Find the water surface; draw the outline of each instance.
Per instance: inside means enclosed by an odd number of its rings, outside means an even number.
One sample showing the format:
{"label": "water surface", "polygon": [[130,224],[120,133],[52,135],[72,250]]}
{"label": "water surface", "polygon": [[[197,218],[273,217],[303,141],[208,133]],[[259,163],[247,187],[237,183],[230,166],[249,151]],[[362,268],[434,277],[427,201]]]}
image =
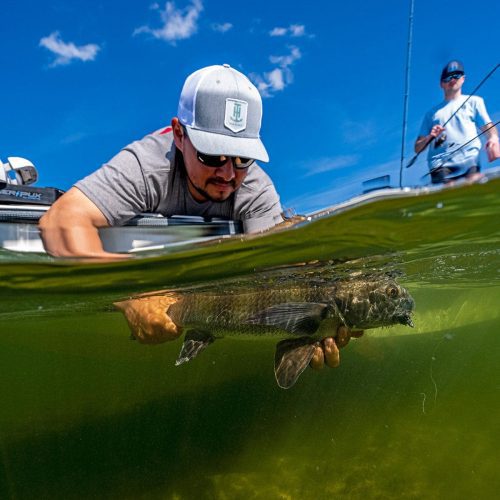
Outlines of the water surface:
{"label": "water surface", "polygon": [[[123,263],[89,264],[60,262],[5,253],[0,256],[2,310],[0,314],[1,389],[0,430],[0,498],[279,498],[495,498],[498,490],[499,409],[499,360],[500,178],[485,183],[368,203],[285,231],[256,238],[228,241]],[[124,318],[111,303],[139,293],[190,286],[217,286],[228,281],[245,284],[276,279],[276,267],[283,275],[304,278],[318,270],[342,277],[364,273],[390,274],[411,291],[416,303],[415,329],[400,326],[369,331],[342,350],[339,369],[307,370],[292,389],[285,391],[277,387],[272,373],[275,339],[222,339],[189,364],[173,367],[182,340],[151,346],[132,341]]]}

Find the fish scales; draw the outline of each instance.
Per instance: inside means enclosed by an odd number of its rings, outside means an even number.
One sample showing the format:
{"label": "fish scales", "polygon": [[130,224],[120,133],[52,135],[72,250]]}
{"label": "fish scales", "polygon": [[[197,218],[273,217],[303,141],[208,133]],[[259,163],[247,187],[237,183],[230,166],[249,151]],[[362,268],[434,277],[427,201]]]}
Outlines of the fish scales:
{"label": "fish scales", "polygon": [[206,292],[185,294],[173,305],[169,309],[168,314],[176,324],[189,328],[206,328],[215,334],[232,335],[287,335],[283,329],[268,325],[248,324],[247,320],[254,315],[274,305],[290,303],[308,303],[325,302],[334,292],[333,287],[328,287],[306,286],[287,288],[274,288],[230,291],[226,293],[212,293]]}

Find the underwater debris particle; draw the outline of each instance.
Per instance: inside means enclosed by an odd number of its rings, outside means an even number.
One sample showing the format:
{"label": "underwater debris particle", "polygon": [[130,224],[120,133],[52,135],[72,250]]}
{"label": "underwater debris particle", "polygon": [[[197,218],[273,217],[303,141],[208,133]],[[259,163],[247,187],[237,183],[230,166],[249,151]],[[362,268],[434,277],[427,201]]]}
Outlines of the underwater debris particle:
{"label": "underwater debris particle", "polygon": [[425,409],[426,393],[422,393],[424,392],[420,393],[422,397],[422,413],[425,414],[426,414]]}

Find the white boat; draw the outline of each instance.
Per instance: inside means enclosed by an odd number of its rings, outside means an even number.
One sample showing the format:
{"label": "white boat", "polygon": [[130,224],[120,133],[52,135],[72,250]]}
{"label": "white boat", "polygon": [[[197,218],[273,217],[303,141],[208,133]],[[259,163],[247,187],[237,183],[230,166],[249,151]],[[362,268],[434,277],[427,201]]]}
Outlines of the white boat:
{"label": "white boat", "polygon": [[[18,252],[45,253],[38,227],[38,221],[51,205],[64,192],[55,188],[43,188],[28,186],[37,180],[38,176],[35,168],[31,162],[22,158],[10,157],[5,165],[0,160],[0,248],[7,250]],[[133,253],[172,248],[217,239],[226,238],[243,232],[241,223],[237,221],[189,216],[181,216],[165,217],[159,214],[143,214],[132,219],[122,226],[105,228],[99,230],[104,249],[110,252],[124,252]]]}

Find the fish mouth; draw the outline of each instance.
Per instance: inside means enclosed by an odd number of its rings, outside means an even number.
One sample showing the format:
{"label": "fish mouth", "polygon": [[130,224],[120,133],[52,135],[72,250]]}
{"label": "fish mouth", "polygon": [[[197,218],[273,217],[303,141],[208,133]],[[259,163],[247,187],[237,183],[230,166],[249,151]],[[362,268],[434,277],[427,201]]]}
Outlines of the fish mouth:
{"label": "fish mouth", "polygon": [[408,313],[401,315],[397,318],[399,323],[410,327],[413,328],[414,326],[414,324],[411,317],[409,313]]}

